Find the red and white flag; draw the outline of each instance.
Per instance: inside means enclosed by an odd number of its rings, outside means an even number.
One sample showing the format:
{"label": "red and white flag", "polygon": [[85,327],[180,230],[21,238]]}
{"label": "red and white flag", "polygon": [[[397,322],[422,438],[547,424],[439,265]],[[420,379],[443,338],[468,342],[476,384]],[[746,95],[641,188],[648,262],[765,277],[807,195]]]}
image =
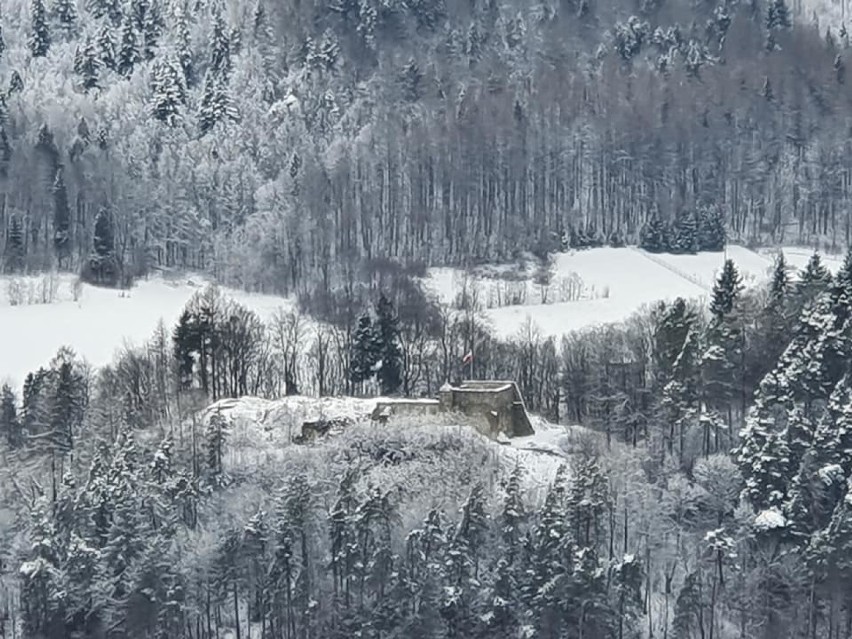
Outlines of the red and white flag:
{"label": "red and white flag", "polygon": [[462,362],[464,366],[465,365],[473,361],[473,355],[472,351],[469,351],[463,358]]}

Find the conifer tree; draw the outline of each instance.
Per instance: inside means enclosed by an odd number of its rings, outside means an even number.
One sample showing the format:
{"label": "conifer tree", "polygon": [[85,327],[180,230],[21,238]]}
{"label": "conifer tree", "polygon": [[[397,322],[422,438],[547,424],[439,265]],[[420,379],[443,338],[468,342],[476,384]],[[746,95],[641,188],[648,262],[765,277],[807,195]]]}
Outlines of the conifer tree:
{"label": "conifer tree", "polygon": [[400,83],[404,99],[409,102],[416,102],[421,98],[423,75],[413,57],[404,67],[400,77]]}
{"label": "conifer tree", "polygon": [[506,488],[506,495],[504,501],[502,517],[502,535],[506,548],[506,557],[507,567],[512,566],[519,551],[522,535],[521,524],[524,518],[524,507],[521,492],[521,482],[523,470],[520,464],[516,464],[509,478]]}
{"label": "conifer tree", "polygon": [[603,540],[603,516],[608,511],[609,495],[608,482],[596,459],[590,458],[581,461],[569,486],[566,502],[568,520],[573,526],[573,539],[581,546],[595,550]]}
{"label": "conifer tree", "polygon": [[672,252],[689,254],[697,252],[698,246],[698,226],[695,217],[690,213],[684,213],[679,217],[673,230],[673,236],[671,244]]}
{"label": "conifer tree", "polygon": [[[461,518],[455,533],[454,540],[469,556],[464,560],[469,562],[473,578],[478,579],[479,574],[480,554],[483,548],[488,527],[488,517],[485,506],[484,488],[481,483],[476,482],[461,508]],[[465,570],[463,566],[459,566],[459,570]]]}
{"label": "conifer tree", "polygon": [[832,275],[823,264],[819,254],[814,252],[793,288],[794,305],[793,314],[794,318],[798,318],[805,309],[822,293],[832,284]]}
{"label": "conifer tree", "polygon": [[377,374],[382,394],[389,395],[396,393],[401,385],[402,352],[399,342],[399,321],[392,303],[383,293],[379,299],[376,309],[375,339],[378,352],[378,361],[380,365]]}
{"label": "conifer tree", "polygon": [[662,389],[662,398],[660,406],[665,417],[664,422],[668,424],[668,432],[663,435],[669,455],[673,454],[677,443],[677,450],[682,463],[684,462],[686,436],[697,420],[698,408],[698,401],[704,393],[700,372],[700,347],[697,328],[688,332],[681,350],[672,366],[669,380]]}
{"label": "conifer tree", "polygon": [[21,566],[21,592],[22,600],[28,602],[22,611],[23,632],[28,636],[45,636],[56,637],[63,636],[65,632],[65,613],[62,603],[59,563],[62,550],[56,546],[55,532],[49,513],[49,508],[45,498],[40,498],[31,512],[31,524],[29,528],[30,547],[26,557],[27,561]]}
{"label": "conifer tree", "polygon": [[229,76],[231,69],[231,43],[226,24],[222,14],[221,8],[217,3],[213,9],[212,21],[211,48],[211,64],[210,68],[213,74],[224,79]]}
{"label": "conifer tree", "polygon": [[[102,20],[108,19],[112,27],[118,27],[121,23],[122,15],[121,0],[89,0],[88,6],[94,17]],[[109,25],[104,25],[105,29]]]}
{"label": "conifer tree", "polygon": [[172,336],[175,358],[177,362],[179,387],[184,390],[192,386],[195,363],[195,355],[200,349],[200,337],[197,324],[197,318],[189,309],[185,309],[182,313]]}
{"label": "conifer tree", "polygon": [[116,70],[117,66],[117,58],[111,28],[105,25],[100,31],[97,40],[97,47],[99,52],[100,60],[103,66],[110,70]]}
{"label": "conifer tree", "polygon": [[10,96],[16,93],[21,93],[24,89],[24,85],[23,80],[20,74],[17,70],[12,72],[9,83],[9,88],[8,93]]}
{"label": "conifer tree", "polygon": [[495,639],[510,639],[519,636],[519,626],[521,619],[518,611],[521,605],[518,599],[519,585],[515,577],[515,571],[506,558],[500,557],[495,568],[495,579],[486,603],[486,609],[484,614],[485,626],[484,632]]}
{"label": "conifer tree", "polygon": [[48,395],[49,373],[43,367],[34,373],[29,373],[24,380],[22,395],[22,401],[21,422],[26,435],[42,434],[47,429],[48,421]]}
{"label": "conifer tree", "polygon": [[789,298],[791,290],[791,284],[789,276],[789,267],[782,251],[775,261],[766,304],[763,311],[765,332],[768,344],[772,349],[769,353],[763,355],[770,361],[775,361],[783,351],[790,334]]}
{"label": "conifer tree", "polygon": [[228,93],[226,78],[210,70],[205,77],[205,82],[202,95],[198,120],[201,133],[205,134],[209,132],[219,123],[229,120],[235,121],[240,117]]}
{"label": "conifer tree", "polygon": [[640,232],[640,247],[645,250],[652,253],[661,253],[669,250],[669,246],[670,242],[668,225],[658,217],[654,216],[643,227]]}
{"label": "conifer tree", "polygon": [[[744,358],[744,335],[741,313],[737,307],[737,301],[743,288],[739,273],[732,260],[727,260],[714,286],[710,305],[711,319],[705,335],[705,347],[701,362],[703,399],[708,407],[727,417],[730,427],[736,398],[742,396],[747,373]],[[722,445],[718,438],[724,434],[718,431],[719,424],[716,420],[705,421],[703,451],[706,456]],[[715,430],[711,444],[711,425]]]}
{"label": "conifer tree", "polygon": [[721,272],[714,285],[712,295],[710,306],[710,311],[715,319],[721,319],[732,312],[736,300],[743,288],[741,276],[732,260],[727,259],[724,264]]}
{"label": "conifer tree", "polygon": [[723,251],[726,243],[726,232],[724,215],[720,208],[705,208],[701,210],[698,221],[697,243],[699,251],[719,252]]}
{"label": "conifer tree", "polygon": [[14,273],[21,270],[24,265],[24,237],[23,226],[18,216],[12,216],[9,223],[9,229],[4,258],[6,271]]}
{"label": "conifer tree", "polygon": [[528,566],[521,590],[522,601],[530,609],[537,620],[535,625],[540,629],[554,623],[553,617],[558,614],[564,594],[563,590],[553,588],[552,584],[560,583],[566,576],[563,569],[565,563],[559,558],[573,556],[576,550],[576,546],[568,528],[567,514],[565,504],[566,498],[565,469],[562,465],[548,491],[536,525],[529,542]]}
{"label": "conifer tree", "polygon": [[83,379],[78,369],[73,352],[62,348],[51,365],[54,378],[50,403],[49,430],[54,451],[63,454],[71,451],[74,447],[74,442],[76,434],[83,422],[85,407],[87,402],[84,383]]}
{"label": "conifer tree", "polygon": [[770,0],[767,10],[766,27],[769,32],[781,29],[787,29],[791,27],[792,23],[789,10],[786,4],[785,0]]}
{"label": "conifer tree", "polygon": [[76,0],[57,0],[54,9],[55,14],[58,21],[59,29],[69,40],[77,31],[78,14]]}
{"label": "conifer tree", "polygon": [[131,77],[136,64],[140,61],[136,31],[134,25],[133,16],[127,15],[124,20],[121,30],[121,34],[118,54],[117,67],[118,73],[125,77]]}
{"label": "conifer tree", "polygon": [[852,247],[850,247],[845,256],[842,264],[835,277],[835,283],[839,286],[843,288],[846,293],[852,293]]}
{"label": "conifer tree", "polygon": [[0,435],[6,442],[10,449],[14,449],[20,446],[23,441],[23,437],[21,425],[17,410],[16,398],[12,389],[8,384],[4,384],[0,392]]}
{"label": "conifer tree", "polygon": [[50,48],[51,40],[50,34],[48,28],[45,8],[43,0],[32,0],[30,15],[30,23],[31,27],[28,42],[31,53],[34,58],[45,56]]}
{"label": "conifer tree", "polygon": [[350,380],[357,385],[372,378],[375,373],[375,369],[379,356],[372,320],[368,313],[364,313],[359,319],[353,339],[350,357]]}
{"label": "conifer tree", "polygon": [[352,521],[358,504],[354,489],[359,474],[355,469],[348,469],[341,478],[338,485],[336,499],[329,513],[330,565],[334,582],[335,593],[339,599],[337,603],[348,607],[352,593],[358,546],[357,535]]}
{"label": "conifer tree", "polygon": [[71,249],[71,217],[66,187],[61,166],[56,174],[52,189],[53,201],[53,245],[60,265],[70,257]]}
{"label": "conifer tree", "polygon": [[144,38],[142,49],[144,60],[150,60],[154,59],[165,26],[160,5],[158,0],[150,0],[139,32]]}
{"label": "conifer tree", "polygon": [[852,576],[852,562],[850,558],[852,551],[852,497],[848,480],[839,486],[839,494],[827,525],[812,536],[804,554],[808,561],[809,565],[813,567],[816,578],[824,581],[827,586],[829,597],[838,583],[846,583]]}
{"label": "conifer tree", "polygon": [[208,421],[205,433],[205,443],[207,462],[207,479],[209,484],[214,487],[224,486],[226,482],[223,463],[224,449],[228,433],[228,426],[226,418],[218,411]]}
{"label": "conifer tree", "polygon": [[94,41],[91,37],[87,37],[82,50],[78,49],[79,53],[79,58],[75,62],[75,70],[82,78],[82,84],[85,91],[89,91],[99,87],[99,75],[102,62],[98,49]]}
{"label": "conifer tree", "polygon": [[141,36],[144,32],[146,20],[150,9],[152,0],[130,0],[129,5],[129,15],[132,21],[135,32]]}
{"label": "conifer tree", "polygon": [[192,87],[195,83],[195,76],[189,27],[186,14],[183,10],[179,10],[176,20],[175,33],[175,45],[177,58],[183,73],[184,83],[185,87]]}
{"label": "conifer tree", "polygon": [[701,626],[701,632],[703,632],[704,605],[701,594],[702,590],[699,573],[694,571],[688,574],[678,595],[676,603],[673,623],[674,639],[686,639],[697,635],[699,623]]}
{"label": "conifer tree", "polygon": [[184,74],[176,60],[170,57],[159,63],[155,68],[152,81],[153,101],[152,110],[155,118],[171,127],[176,125],[187,99],[184,81]]}
{"label": "conifer tree", "polygon": [[12,149],[6,132],[6,128],[2,117],[3,105],[0,103],[0,178],[6,178],[8,175],[8,170],[10,162],[12,158]]}
{"label": "conifer tree", "polygon": [[[807,450],[812,448],[833,393],[846,372],[852,353],[852,296],[846,286],[835,284],[804,312],[797,324],[793,339],[775,367],[764,379],[755,395],[755,404],[748,416],[737,453],[741,471],[745,479],[749,498],[757,509],[781,504],[787,496],[790,485]],[[829,441],[824,433],[820,438]]]}
{"label": "conifer tree", "polygon": [[776,259],[765,303],[757,319],[757,326],[749,350],[757,355],[750,360],[748,375],[748,387],[753,390],[762,378],[770,371],[784,351],[791,338],[792,328],[795,313],[789,274],[790,269],[782,251]]}
{"label": "conifer tree", "polygon": [[118,265],[115,254],[115,241],[112,217],[108,209],[101,209],[96,217],[93,242],[93,247],[88,259],[88,268],[85,274],[88,280],[100,285],[113,286],[118,282]]}
{"label": "conifer tree", "polygon": [[661,303],[655,310],[653,315],[654,321],[653,337],[654,341],[653,357],[655,366],[661,379],[667,381],[672,377],[675,365],[682,351],[687,338],[697,322],[695,312],[684,299],[679,297],[669,304]]}

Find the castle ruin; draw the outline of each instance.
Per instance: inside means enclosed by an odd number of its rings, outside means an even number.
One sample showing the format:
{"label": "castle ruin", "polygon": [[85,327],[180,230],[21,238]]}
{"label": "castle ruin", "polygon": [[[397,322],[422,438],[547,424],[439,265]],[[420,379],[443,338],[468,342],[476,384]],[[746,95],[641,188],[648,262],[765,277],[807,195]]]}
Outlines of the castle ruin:
{"label": "castle ruin", "polygon": [[384,400],[379,402],[372,414],[372,418],[377,421],[386,421],[391,417],[397,415],[433,415],[441,413],[458,413],[471,418],[477,430],[486,436],[495,439],[526,436],[535,434],[521,394],[516,382],[510,381],[468,380],[456,385],[445,384],[439,391],[437,399],[403,400]]}

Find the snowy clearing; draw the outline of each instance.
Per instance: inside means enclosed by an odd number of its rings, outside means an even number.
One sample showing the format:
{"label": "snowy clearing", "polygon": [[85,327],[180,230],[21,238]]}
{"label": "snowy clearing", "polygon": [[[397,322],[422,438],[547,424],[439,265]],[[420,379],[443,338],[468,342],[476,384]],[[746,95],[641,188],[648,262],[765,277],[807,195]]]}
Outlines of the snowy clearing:
{"label": "snowy clearing", "polygon": [[[553,276],[547,302],[565,299],[575,300],[541,304],[541,288],[534,283],[534,264],[521,273],[517,265],[498,265],[479,270],[468,284],[476,287],[496,335],[504,337],[514,336],[530,318],[545,336],[556,336],[588,326],[622,321],[645,305],[678,296],[705,300],[726,253],[704,253],[696,255],[653,255],[630,247],[592,249],[555,255]],[[48,274],[28,277],[0,277],[0,332],[4,337],[0,347],[0,380],[19,387],[27,373],[47,364],[59,348],[68,345],[94,366],[106,365],[124,344],[138,344],[150,338],[161,318],[170,331],[187,301],[208,283],[203,277],[187,275],[177,278],[156,276],[140,281],[129,291],[98,288],[77,282],[76,276]],[[765,281],[776,251],[755,252],[740,246],[729,246],[726,254],[738,264],[747,285]],[[444,302],[451,303],[470,277],[459,269],[433,268],[424,283]],[[293,299],[222,288],[222,293],[254,310],[263,319],[269,319],[278,308],[293,309]],[[809,248],[783,248],[791,266],[802,268],[813,253]],[[836,272],[843,258],[824,256],[825,265]]]}
{"label": "snowy clearing", "polygon": [[[484,274],[478,270],[469,274],[459,269],[443,268],[431,269],[425,283],[443,302],[453,303],[465,288],[475,290],[495,333],[502,337],[513,337],[531,320],[544,336],[557,336],[590,326],[623,321],[642,307],[658,301],[681,297],[700,300],[708,298],[717,275],[727,257],[735,262],[747,286],[758,285],[768,279],[777,250],[754,251],[742,246],[731,245],[723,252],[690,255],[652,254],[633,247],[592,249],[573,251],[555,256],[553,276],[547,296],[549,303],[542,304],[540,288],[534,281],[535,265],[490,267]],[[783,247],[791,267],[803,268],[813,253],[809,248]],[[842,262],[842,257],[822,255],[824,264],[835,272]],[[565,286],[571,286],[571,301],[563,301]]]}
{"label": "snowy clearing", "polygon": [[[27,373],[47,364],[61,346],[69,346],[95,367],[109,364],[117,350],[125,344],[138,344],[150,338],[161,318],[170,332],[188,300],[209,283],[203,277],[185,275],[178,279],[169,279],[159,276],[140,281],[129,291],[99,288],[85,284],[76,284],[77,278],[69,274],[0,278],[0,381],[20,385]],[[274,296],[252,294],[222,287],[223,294],[253,309],[265,320],[280,308],[292,308],[292,300]]]}

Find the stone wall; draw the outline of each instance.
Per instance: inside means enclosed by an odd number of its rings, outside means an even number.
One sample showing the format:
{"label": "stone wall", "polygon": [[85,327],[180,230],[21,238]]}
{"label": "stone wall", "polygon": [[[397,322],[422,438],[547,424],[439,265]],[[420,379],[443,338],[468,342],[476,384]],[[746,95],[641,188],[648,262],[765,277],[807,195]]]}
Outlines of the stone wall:
{"label": "stone wall", "polygon": [[378,402],[372,414],[372,420],[385,422],[393,417],[406,415],[415,416],[425,416],[456,412],[469,417],[471,422],[478,431],[490,438],[527,436],[534,434],[522,397],[516,384],[510,381],[482,381],[476,380],[463,382],[459,387],[453,387],[448,384],[439,390],[439,399],[400,400],[384,400]]}
{"label": "stone wall", "polygon": [[480,415],[485,416],[488,426],[487,436],[495,438],[502,434],[509,437],[530,435],[534,433],[519,391],[515,382],[491,381],[466,381],[458,387],[444,387],[441,392],[442,407],[446,410],[456,411],[469,415]]}
{"label": "stone wall", "polygon": [[441,406],[438,400],[395,400],[391,401],[382,401],[378,402],[371,416],[373,420],[381,421],[385,421],[392,416],[399,416],[403,415],[416,416],[420,416],[437,415],[441,410]]}

